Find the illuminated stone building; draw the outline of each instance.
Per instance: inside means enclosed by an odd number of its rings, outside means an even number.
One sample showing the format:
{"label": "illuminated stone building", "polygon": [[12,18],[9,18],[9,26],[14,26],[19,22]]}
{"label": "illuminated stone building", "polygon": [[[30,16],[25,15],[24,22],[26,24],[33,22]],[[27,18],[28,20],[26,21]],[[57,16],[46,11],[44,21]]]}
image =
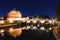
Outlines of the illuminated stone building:
{"label": "illuminated stone building", "polygon": [[14,10],[10,11],[7,15],[8,18],[21,18],[22,16],[21,12],[19,11]]}
{"label": "illuminated stone building", "polygon": [[22,13],[20,11],[16,11],[15,9],[11,11],[7,14],[7,20],[14,20],[12,21],[19,20],[25,20],[25,21],[29,19],[29,17],[23,18],[22,17]]}

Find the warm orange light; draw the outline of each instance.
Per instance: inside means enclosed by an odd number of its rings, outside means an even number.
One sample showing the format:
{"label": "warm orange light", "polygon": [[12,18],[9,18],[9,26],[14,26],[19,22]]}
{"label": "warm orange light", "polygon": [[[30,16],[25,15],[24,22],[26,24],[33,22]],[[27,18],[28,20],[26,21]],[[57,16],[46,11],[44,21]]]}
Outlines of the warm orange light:
{"label": "warm orange light", "polygon": [[11,28],[9,32],[10,35],[16,37],[16,36],[20,36],[22,32],[22,30],[20,29],[13,29]]}
{"label": "warm orange light", "polygon": [[11,32],[9,33],[13,32],[13,28],[10,28],[9,32]]}
{"label": "warm orange light", "polygon": [[10,11],[7,15],[8,18],[21,18],[22,16],[21,12],[19,11],[14,10]]}
{"label": "warm orange light", "polygon": [[3,33],[4,31],[5,30],[0,30],[0,33]]}
{"label": "warm orange light", "polygon": [[0,21],[1,24],[5,23],[3,22],[5,21]]}
{"label": "warm orange light", "polygon": [[8,22],[13,23],[13,21],[11,20]]}

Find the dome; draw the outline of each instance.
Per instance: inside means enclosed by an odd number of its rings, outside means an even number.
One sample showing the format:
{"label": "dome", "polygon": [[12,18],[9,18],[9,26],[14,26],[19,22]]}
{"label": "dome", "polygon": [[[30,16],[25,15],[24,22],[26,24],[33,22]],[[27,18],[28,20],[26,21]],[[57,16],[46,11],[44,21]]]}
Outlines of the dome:
{"label": "dome", "polygon": [[19,11],[14,10],[10,11],[7,15],[7,18],[21,18],[22,16],[21,12]]}

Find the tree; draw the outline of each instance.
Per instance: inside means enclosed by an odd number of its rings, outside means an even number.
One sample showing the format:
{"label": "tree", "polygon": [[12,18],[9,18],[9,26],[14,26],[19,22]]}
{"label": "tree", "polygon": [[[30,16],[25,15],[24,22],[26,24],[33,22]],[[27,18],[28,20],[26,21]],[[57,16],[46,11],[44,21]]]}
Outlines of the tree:
{"label": "tree", "polygon": [[57,8],[57,14],[56,12],[57,21],[60,21],[60,3],[58,3]]}

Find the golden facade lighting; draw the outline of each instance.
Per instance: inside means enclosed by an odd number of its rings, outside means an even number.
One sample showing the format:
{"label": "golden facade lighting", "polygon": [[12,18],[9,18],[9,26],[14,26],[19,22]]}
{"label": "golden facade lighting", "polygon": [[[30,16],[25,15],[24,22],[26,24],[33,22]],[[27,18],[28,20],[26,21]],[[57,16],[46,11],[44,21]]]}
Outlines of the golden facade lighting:
{"label": "golden facade lighting", "polygon": [[21,18],[22,16],[21,12],[19,11],[14,10],[10,11],[7,15],[8,18]]}

